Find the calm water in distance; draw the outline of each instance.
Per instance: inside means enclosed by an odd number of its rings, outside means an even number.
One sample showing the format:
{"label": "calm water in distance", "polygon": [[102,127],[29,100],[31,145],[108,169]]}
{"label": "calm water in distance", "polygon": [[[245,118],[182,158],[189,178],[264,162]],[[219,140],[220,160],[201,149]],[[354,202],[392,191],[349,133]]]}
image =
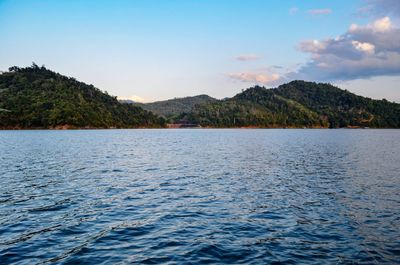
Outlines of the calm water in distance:
{"label": "calm water in distance", "polygon": [[292,130],[188,129],[172,130],[84,130],[62,131],[0,131],[0,264],[109,264],[142,263],[195,264],[202,263],[225,264],[261,264],[279,262],[290,264],[330,264],[363,263],[367,264],[398,263],[400,259],[400,130]]}

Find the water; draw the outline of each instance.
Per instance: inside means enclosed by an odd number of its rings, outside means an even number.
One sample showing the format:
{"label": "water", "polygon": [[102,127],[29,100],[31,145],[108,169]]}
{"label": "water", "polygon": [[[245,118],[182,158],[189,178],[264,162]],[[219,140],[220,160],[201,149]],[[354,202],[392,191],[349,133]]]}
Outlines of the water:
{"label": "water", "polygon": [[0,131],[0,264],[88,264],[163,263],[176,264],[195,263],[236,264],[240,263],[259,264],[278,262],[297,264],[399,263],[400,257],[400,130],[185,130],[105,130],[49,131]]}

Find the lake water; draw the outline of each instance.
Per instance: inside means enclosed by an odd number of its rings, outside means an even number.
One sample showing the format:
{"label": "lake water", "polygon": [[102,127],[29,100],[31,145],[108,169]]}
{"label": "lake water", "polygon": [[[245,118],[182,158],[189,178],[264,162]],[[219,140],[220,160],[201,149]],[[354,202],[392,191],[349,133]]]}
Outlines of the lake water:
{"label": "lake water", "polygon": [[240,263],[259,264],[278,262],[293,264],[398,263],[400,259],[400,130],[292,130],[188,129],[172,130],[85,130],[63,131],[0,131],[0,264],[36,264],[59,263],[66,264],[165,263],[174,264],[197,263],[236,264]]}

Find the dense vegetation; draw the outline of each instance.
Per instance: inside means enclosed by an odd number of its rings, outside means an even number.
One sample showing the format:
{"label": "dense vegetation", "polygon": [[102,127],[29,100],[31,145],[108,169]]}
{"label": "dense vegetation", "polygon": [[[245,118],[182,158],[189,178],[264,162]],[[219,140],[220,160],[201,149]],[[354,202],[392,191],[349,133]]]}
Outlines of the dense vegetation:
{"label": "dense vegetation", "polygon": [[332,128],[349,127],[400,128],[400,104],[392,103],[385,100],[374,100],[356,95],[328,84],[300,81],[294,81],[274,89],[268,89],[258,86],[250,88],[229,99],[210,102],[194,106],[190,112],[181,113],[175,121],[179,123],[195,123],[207,127],[247,127],[251,126],[258,127],[328,127]]}
{"label": "dense vegetation", "polygon": [[218,101],[217,100],[207,95],[200,95],[196,96],[180,98],[176,98],[168,100],[144,104],[136,103],[134,104],[154,113],[166,118],[171,122],[177,119],[180,114],[185,113],[189,113],[196,105],[200,105],[205,103]]}
{"label": "dense vegetation", "polygon": [[122,104],[114,97],[102,92],[93,86],[77,81],[73,78],[66,77],[34,64],[30,67],[23,68],[13,67],[9,68],[9,72],[0,74],[0,128],[56,128],[60,127],[75,128],[109,128],[162,127],[166,123],[163,119],[137,106]]}
{"label": "dense vegetation", "polygon": [[328,84],[300,81],[293,81],[271,90],[258,86],[247,89],[231,98],[218,100],[205,95],[175,99],[145,104],[123,104],[113,97],[94,87],[33,64],[25,68],[11,67],[8,72],[0,74],[0,128],[113,128],[162,127],[166,126],[166,118],[169,123],[190,125],[197,124],[204,127],[262,127],[271,128],[278,127],[301,128],[306,127],[311,128],[328,127],[332,128],[349,127],[400,128],[400,104],[389,102],[385,100],[374,100],[356,95]]}
{"label": "dense vegetation", "polygon": [[389,102],[386,100],[375,100],[368,98],[362,97],[328,84],[317,83],[301,81],[293,81],[289,83],[281,86],[274,90],[277,94],[286,98],[296,101],[327,119],[329,126],[335,128],[340,127],[357,126],[362,127],[400,128],[400,104]]}

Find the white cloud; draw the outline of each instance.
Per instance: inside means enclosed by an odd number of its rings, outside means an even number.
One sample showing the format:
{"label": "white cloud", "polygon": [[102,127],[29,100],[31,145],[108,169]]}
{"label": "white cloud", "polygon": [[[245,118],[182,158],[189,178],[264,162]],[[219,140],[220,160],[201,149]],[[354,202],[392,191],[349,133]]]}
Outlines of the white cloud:
{"label": "white cloud", "polygon": [[326,43],[322,42],[321,42],[318,40],[308,40],[306,41],[302,41],[304,42],[300,43],[299,48],[301,51],[313,53],[317,53],[325,49]]}
{"label": "white cloud", "polygon": [[348,37],[361,42],[365,42],[373,44],[376,52],[395,51],[400,52],[400,29],[393,26],[389,17],[384,17],[373,22],[365,26],[360,26],[355,24],[351,25],[347,33]]}
{"label": "white cloud", "polygon": [[380,19],[376,20],[372,23],[369,24],[365,26],[360,26],[356,24],[352,24],[349,29],[348,32],[351,33],[355,33],[365,31],[382,32],[389,31],[392,27],[391,21],[389,17],[388,18],[387,16]]}
{"label": "white cloud", "polygon": [[307,13],[311,14],[312,15],[324,15],[332,13],[332,10],[328,8],[323,8],[325,9],[312,9],[307,11]]}
{"label": "white cloud", "polygon": [[310,60],[297,71],[286,74],[286,79],[305,79],[321,81],[350,80],[361,78],[369,78],[375,76],[396,75],[400,75],[400,29],[393,26],[389,17],[384,17],[369,24],[362,26],[354,24],[350,26],[349,30],[340,36],[323,40],[308,40],[299,44],[299,49],[310,54]]}
{"label": "white cloud", "polygon": [[351,42],[356,49],[364,52],[370,54],[374,54],[375,46],[372,44],[365,42],[364,43],[357,41],[353,41]]}
{"label": "white cloud", "polygon": [[244,55],[239,55],[235,57],[236,60],[243,61],[250,61],[257,60],[261,58],[259,55],[253,54],[242,54]]}
{"label": "white cloud", "polygon": [[241,72],[239,73],[229,73],[228,76],[232,79],[237,80],[243,82],[253,83],[254,84],[271,85],[275,83],[280,80],[281,76],[275,73],[270,73],[248,72]]}
{"label": "white cloud", "polygon": [[387,17],[385,17],[381,19],[376,20],[372,25],[372,29],[377,32],[383,32],[387,31],[391,29],[391,23],[390,18],[386,16]]}

